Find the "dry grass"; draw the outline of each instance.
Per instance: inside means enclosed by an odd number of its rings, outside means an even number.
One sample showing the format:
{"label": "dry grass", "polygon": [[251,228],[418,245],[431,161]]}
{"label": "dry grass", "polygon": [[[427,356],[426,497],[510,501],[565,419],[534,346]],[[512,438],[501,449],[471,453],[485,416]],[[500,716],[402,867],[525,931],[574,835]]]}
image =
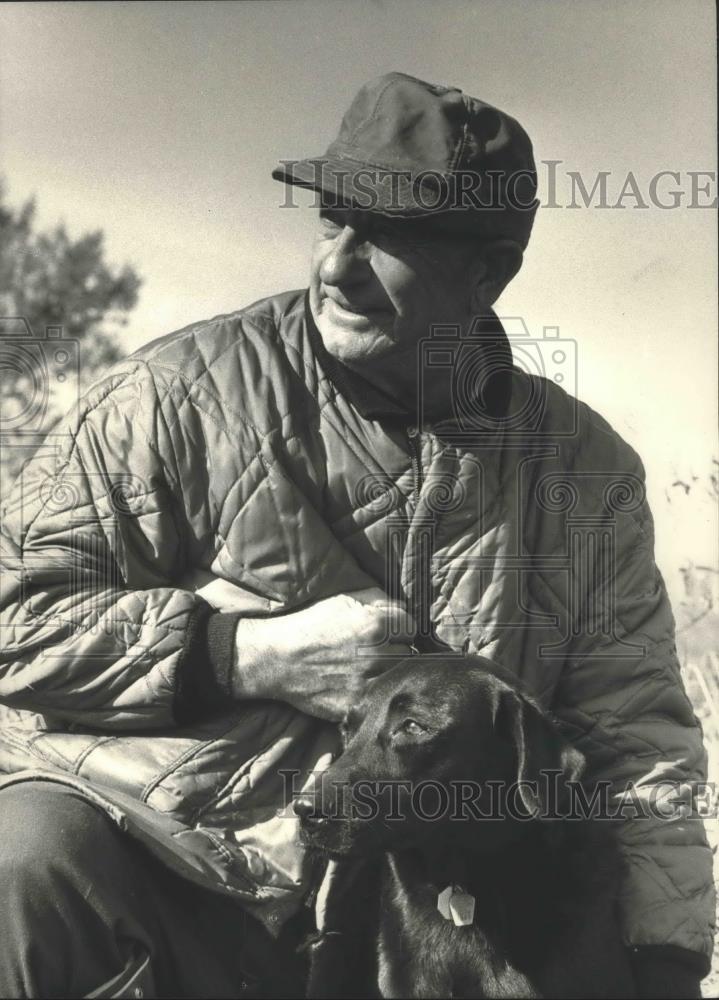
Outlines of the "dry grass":
{"label": "dry grass", "polygon": [[[702,992],[704,997],[719,998],[719,945],[715,942],[714,952],[711,971],[702,984]],[[707,825],[710,842],[715,851],[714,858],[714,881],[719,893],[719,852],[716,847],[719,842],[719,821],[713,820]]]}
{"label": "dry grass", "polygon": [[[682,670],[686,687],[697,714],[703,724],[709,759],[708,777],[711,782],[719,783],[719,657],[715,651],[706,652],[714,643],[712,635],[719,634],[715,630],[719,616],[714,612],[707,617],[711,620],[702,623],[704,635],[693,636],[694,648],[691,653],[685,648],[682,652]],[[715,942],[714,952],[711,972],[702,983],[703,996],[709,998],[719,998],[719,942]],[[709,818],[706,822],[707,834],[714,853],[714,881],[719,897],[719,818]],[[697,645],[703,651],[698,655]]]}

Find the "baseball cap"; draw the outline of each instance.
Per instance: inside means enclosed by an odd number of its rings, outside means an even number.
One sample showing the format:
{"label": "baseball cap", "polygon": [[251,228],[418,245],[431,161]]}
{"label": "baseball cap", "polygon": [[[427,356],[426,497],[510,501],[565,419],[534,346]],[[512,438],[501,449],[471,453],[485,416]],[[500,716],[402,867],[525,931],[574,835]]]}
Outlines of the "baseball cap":
{"label": "baseball cap", "polygon": [[281,161],[271,174],[277,180],[321,192],[322,204],[332,207],[351,207],[398,218],[427,218],[435,227],[459,234],[488,237],[507,236],[527,246],[536,210],[537,179],[531,141],[522,126],[508,114],[455,88],[435,85],[399,72],[388,73],[362,86],[343,118],[338,135],[321,157]]}

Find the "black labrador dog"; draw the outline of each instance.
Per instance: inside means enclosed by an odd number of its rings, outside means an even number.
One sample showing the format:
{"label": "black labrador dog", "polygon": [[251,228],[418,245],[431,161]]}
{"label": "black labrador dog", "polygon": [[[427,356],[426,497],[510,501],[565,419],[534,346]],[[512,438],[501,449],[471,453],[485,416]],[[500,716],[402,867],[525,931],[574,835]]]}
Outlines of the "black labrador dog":
{"label": "black labrador dog", "polygon": [[459,997],[633,997],[635,993],[628,957],[613,913],[621,862],[606,821],[567,816],[570,786],[580,775],[584,761],[541,708],[518,690],[516,679],[481,657],[413,657],[403,660],[372,683],[365,698],[350,711],[342,727],[344,750],[313,788],[294,800],[304,843],[334,861],[335,883],[330,899],[328,929],[315,940],[308,996]]}

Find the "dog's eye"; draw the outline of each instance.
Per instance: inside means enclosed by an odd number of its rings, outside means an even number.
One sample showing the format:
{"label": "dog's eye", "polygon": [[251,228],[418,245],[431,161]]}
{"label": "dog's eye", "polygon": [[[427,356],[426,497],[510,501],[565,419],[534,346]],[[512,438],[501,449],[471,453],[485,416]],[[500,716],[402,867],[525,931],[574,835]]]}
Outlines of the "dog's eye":
{"label": "dog's eye", "polygon": [[410,736],[418,736],[423,735],[428,730],[414,719],[409,718],[403,721],[394,732]]}

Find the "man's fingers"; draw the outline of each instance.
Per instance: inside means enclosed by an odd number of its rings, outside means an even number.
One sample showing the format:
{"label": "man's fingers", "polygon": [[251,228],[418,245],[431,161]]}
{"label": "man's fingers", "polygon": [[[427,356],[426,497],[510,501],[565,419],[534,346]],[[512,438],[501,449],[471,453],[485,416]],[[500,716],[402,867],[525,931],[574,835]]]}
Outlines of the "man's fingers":
{"label": "man's fingers", "polygon": [[379,607],[386,605],[389,601],[389,595],[379,587],[372,587],[361,590],[349,592],[346,596],[355,600],[361,604]]}
{"label": "man's fingers", "polygon": [[381,654],[377,656],[364,672],[364,675],[367,680],[371,680],[387,671],[397,664],[399,659],[403,659],[411,654],[411,648],[407,645],[403,643],[391,643],[381,647]]}
{"label": "man's fingers", "polygon": [[390,620],[397,623],[397,628],[406,628],[411,632],[413,628],[413,620],[407,611],[405,606],[399,599],[393,599],[384,591],[377,587],[353,592],[346,595],[364,605],[370,606],[383,614]]}
{"label": "man's fingers", "polygon": [[416,634],[416,625],[411,615],[402,608],[388,606],[384,609],[384,614],[378,618],[376,622],[377,640],[384,646],[391,643],[395,644],[399,643],[410,645],[413,641]]}

